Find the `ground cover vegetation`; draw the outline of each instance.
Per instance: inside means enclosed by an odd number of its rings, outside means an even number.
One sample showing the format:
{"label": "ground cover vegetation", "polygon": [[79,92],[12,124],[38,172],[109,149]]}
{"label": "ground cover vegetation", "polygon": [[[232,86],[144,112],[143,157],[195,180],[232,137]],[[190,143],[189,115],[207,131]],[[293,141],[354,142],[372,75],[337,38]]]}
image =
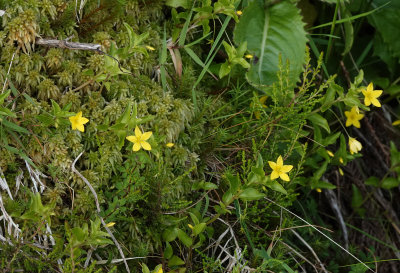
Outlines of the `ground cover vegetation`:
{"label": "ground cover vegetation", "polygon": [[400,247],[399,192],[400,187],[399,116],[400,5],[396,1],[376,0],[300,0],[34,0],[0,0],[1,17],[0,40],[0,269],[5,272],[399,272]]}

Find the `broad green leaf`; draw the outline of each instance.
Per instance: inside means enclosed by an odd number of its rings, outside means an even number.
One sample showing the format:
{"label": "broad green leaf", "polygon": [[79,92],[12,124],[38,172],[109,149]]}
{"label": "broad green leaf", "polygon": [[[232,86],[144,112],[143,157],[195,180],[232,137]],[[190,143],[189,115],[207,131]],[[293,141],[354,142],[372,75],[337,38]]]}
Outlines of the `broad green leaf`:
{"label": "broad green leaf", "polygon": [[162,237],[165,242],[170,242],[176,239],[176,238],[178,234],[178,229],[176,228],[169,228],[167,229],[163,232]]}
{"label": "broad green leaf", "polygon": [[182,265],[186,264],[185,263],[182,259],[174,255],[169,261],[168,264],[169,267],[177,266]]}
{"label": "broad green leaf", "polygon": [[264,197],[264,194],[259,192],[257,189],[251,188],[247,188],[240,193],[239,198],[243,200],[248,201],[256,200],[260,199]]}
{"label": "broad green leaf", "polygon": [[190,247],[193,243],[192,237],[191,239],[185,232],[180,229],[178,229],[177,234],[177,235],[179,239],[186,247]]}
{"label": "broad green leaf", "polygon": [[196,235],[200,234],[201,233],[205,230],[206,226],[206,223],[200,223],[196,225],[193,228],[193,234]]}
{"label": "broad green leaf", "polygon": [[375,177],[376,176],[372,176],[368,178],[365,182],[366,185],[375,186],[373,187],[378,187],[380,182],[379,178]]}
{"label": "broad green leaf", "polygon": [[173,254],[173,250],[171,244],[170,246],[169,242],[166,242],[166,246],[164,250],[164,258],[169,259],[171,258]]}
{"label": "broad green leaf", "polygon": [[371,14],[368,18],[369,22],[374,26],[379,34],[383,38],[383,42],[388,46],[390,55],[393,57],[400,57],[400,39],[398,38],[400,35],[400,15],[400,1],[374,0],[372,2],[372,6],[381,6],[387,4],[387,5],[378,10]]}
{"label": "broad green leaf", "polygon": [[381,185],[382,188],[387,189],[391,189],[399,186],[400,184],[400,180],[393,177],[388,177],[384,179]]}
{"label": "broad green leaf", "polygon": [[307,39],[303,21],[299,11],[295,4],[289,1],[281,1],[271,5],[267,5],[261,0],[254,0],[248,7],[243,10],[243,14],[234,31],[234,41],[239,45],[247,41],[247,49],[256,57],[249,70],[246,75],[249,82],[253,85],[259,88],[271,85],[278,80],[277,75],[279,71],[279,58],[281,55],[283,63],[290,62],[290,83],[294,84],[299,80],[299,75],[302,71],[305,60],[305,51]]}
{"label": "broad green leaf", "polygon": [[365,211],[365,209],[361,208],[361,207],[363,203],[363,197],[360,191],[357,187],[356,185],[352,184],[353,195],[352,198],[351,205],[354,210],[362,216],[364,215]]}
{"label": "broad green leaf", "polygon": [[275,191],[280,192],[286,195],[287,193],[287,192],[280,183],[275,180],[270,180],[266,182],[266,186],[270,188]]}
{"label": "broad green leaf", "polygon": [[336,186],[328,182],[320,180],[317,181],[311,185],[312,189],[320,188],[321,189],[336,189]]}
{"label": "broad green leaf", "polygon": [[319,126],[324,129],[329,133],[330,133],[330,128],[328,123],[326,119],[320,115],[315,113],[310,115],[306,118],[309,120],[315,125]]}

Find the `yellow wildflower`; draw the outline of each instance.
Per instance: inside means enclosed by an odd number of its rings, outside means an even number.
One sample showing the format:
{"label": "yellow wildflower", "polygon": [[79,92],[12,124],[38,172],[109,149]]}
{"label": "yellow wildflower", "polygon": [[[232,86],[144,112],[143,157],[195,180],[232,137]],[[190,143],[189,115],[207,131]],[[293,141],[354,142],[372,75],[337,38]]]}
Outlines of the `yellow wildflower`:
{"label": "yellow wildflower", "polygon": [[243,12],[239,10],[235,12],[237,13],[236,14],[240,16],[241,14],[242,16]]}
{"label": "yellow wildflower", "polygon": [[146,45],[147,46],[145,46],[148,50],[153,51],[156,49],[154,47]]}
{"label": "yellow wildflower", "polygon": [[273,171],[272,171],[271,175],[271,179],[273,180],[279,177],[283,180],[286,181],[290,181],[290,179],[288,175],[286,173],[290,171],[293,167],[292,165],[283,165],[283,161],[282,156],[279,156],[276,163],[271,161],[268,161],[269,165]]}
{"label": "yellow wildflower", "polygon": [[397,120],[393,122],[392,125],[395,126],[400,125],[400,120]]}
{"label": "yellow wildflower", "polygon": [[330,150],[326,150],[329,156],[334,157],[334,155]]}
{"label": "yellow wildflower", "polygon": [[316,188],[316,190],[319,194],[320,193],[323,191],[319,188]]}
{"label": "yellow wildflower", "polygon": [[115,225],[117,223],[113,222],[109,222],[111,223],[106,224],[106,227],[111,227]]}
{"label": "yellow wildflower", "polygon": [[246,54],[244,57],[248,59],[252,59],[253,57],[254,56],[250,54]]}
{"label": "yellow wildflower", "polygon": [[133,151],[139,151],[141,147],[142,148],[145,150],[151,150],[151,145],[146,141],[151,137],[152,133],[153,132],[146,132],[142,133],[138,126],[136,126],[135,131],[135,136],[127,136],[126,139],[131,142],[134,143],[133,147]]}
{"label": "yellow wildflower", "polygon": [[[263,96],[259,98],[259,101],[263,108],[266,108],[267,107],[265,103],[268,97],[269,96]],[[261,116],[260,111],[254,111],[254,116],[255,114],[256,119],[260,119]]]}
{"label": "yellow wildflower", "polygon": [[166,147],[170,148],[174,146],[174,143],[168,143],[167,142]]}
{"label": "yellow wildflower", "polygon": [[163,270],[161,265],[160,267],[156,273],[163,273]]}
{"label": "yellow wildflower", "polygon": [[379,101],[376,99],[384,92],[381,90],[373,90],[373,83],[370,83],[367,87],[367,88],[362,90],[362,92],[365,98],[364,99],[364,103],[367,107],[368,106],[372,104],[377,107],[381,107],[381,105]]}
{"label": "yellow wildflower", "polygon": [[78,130],[82,132],[84,132],[84,123],[85,125],[88,121],[89,123],[89,119],[82,117],[82,111],[78,113],[75,116],[69,117],[70,123],[71,121],[72,130]]}
{"label": "yellow wildflower", "polygon": [[340,167],[339,170],[339,174],[342,176],[344,176],[344,173],[342,169]]}
{"label": "yellow wildflower", "polygon": [[362,145],[358,140],[357,142],[356,138],[349,137],[349,145],[350,153],[352,154],[357,153],[362,150]]}
{"label": "yellow wildflower", "polygon": [[358,113],[358,107],[354,107],[356,106],[352,107],[351,111],[346,111],[344,112],[347,118],[346,123],[346,127],[353,125],[357,128],[360,128],[360,124],[359,120],[360,120],[365,116],[362,114]]}

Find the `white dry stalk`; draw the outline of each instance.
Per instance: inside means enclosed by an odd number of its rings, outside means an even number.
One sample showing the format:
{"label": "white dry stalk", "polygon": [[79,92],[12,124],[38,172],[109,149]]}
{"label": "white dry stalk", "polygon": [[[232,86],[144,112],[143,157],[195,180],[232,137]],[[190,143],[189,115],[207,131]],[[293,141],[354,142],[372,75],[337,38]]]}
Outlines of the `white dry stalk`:
{"label": "white dry stalk", "polygon": [[6,190],[11,200],[13,200],[13,198],[11,193],[9,187],[5,178],[5,176],[1,168],[0,169],[0,185],[1,189]]}
{"label": "white dry stalk", "polygon": [[98,199],[97,194],[93,187],[90,183],[75,167],[75,165],[79,158],[82,156],[83,152],[81,152],[74,161],[71,166],[72,171],[78,175],[85,183],[88,186],[94,197],[97,210],[97,214],[100,219],[102,224],[114,242],[114,243],[119,251],[125,265],[127,272],[130,273],[130,270],[125,258],[125,256],[119,243],[114,236],[102,217],[100,215],[101,211]]}
{"label": "white dry stalk", "polygon": [[377,273],[373,269],[367,266],[367,265],[354,255],[348,251],[343,247],[339,244],[333,240],[324,233],[311,224],[307,221],[291,211],[280,205],[267,197],[264,197],[264,199],[276,205],[287,212],[294,216],[308,225],[313,229],[319,233],[341,249],[356,260],[364,266],[371,271]]}
{"label": "white dry stalk", "polygon": [[0,10],[0,17],[2,17],[5,13],[5,11],[4,10]]}
{"label": "white dry stalk", "polygon": [[19,225],[15,223],[5,209],[3,202],[3,200],[1,194],[0,195],[0,209],[3,215],[2,216],[3,221],[8,224],[7,227],[7,231],[9,235],[12,235],[12,229],[14,228],[14,233],[13,237],[18,238],[21,231],[19,228]]}
{"label": "white dry stalk", "polygon": [[40,193],[43,193],[45,186],[40,179],[40,177],[46,178],[47,176],[42,173],[38,170],[34,170],[30,167],[29,163],[25,160],[25,163],[29,173],[31,179],[34,185],[34,189],[36,190],[31,190],[35,193],[39,192],[37,187],[38,183],[40,187]]}
{"label": "white dry stalk", "polygon": [[2,93],[4,93],[4,89],[5,90],[8,79],[8,76],[10,72],[13,62],[15,55],[18,49],[13,53],[12,57],[9,67],[5,80],[1,94]]}
{"label": "white dry stalk", "polygon": [[16,178],[16,188],[15,195],[16,195],[18,191],[21,184],[24,185],[22,182],[23,178],[24,178],[23,173],[23,172],[20,168],[18,176]]}

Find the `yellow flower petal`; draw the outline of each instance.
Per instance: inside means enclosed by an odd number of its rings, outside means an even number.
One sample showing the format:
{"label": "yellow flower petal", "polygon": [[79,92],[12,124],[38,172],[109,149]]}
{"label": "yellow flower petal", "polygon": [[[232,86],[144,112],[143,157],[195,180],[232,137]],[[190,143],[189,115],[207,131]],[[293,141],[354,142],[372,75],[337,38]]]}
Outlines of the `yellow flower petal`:
{"label": "yellow flower petal", "polygon": [[151,145],[147,142],[146,141],[142,141],[140,144],[143,148],[143,149],[147,150],[151,150]]}
{"label": "yellow flower petal", "polygon": [[342,165],[344,162],[342,157],[340,157],[339,160],[339,161]]}
{"label": "yellow flower petal", "polygon": [[161,266],[156,273],[163,273],[163,271],[162,266]]}
{"label": "yellow flower petal", "polygon": [[84,132],[84,125],[82,124],[77,124],[76,127],[76,129],[82,132]]}
{"label": "yellow flower petal", "polygon": [[142,140],[144,141],[149,139],[151,137],[152,133],[151,130],[150,132],[146,132],[142,134],[141,139]]}
{"label": "yellow flower petal", "polygon": [[319,194],[320,193],[323,191],[319,188],[316,188],[316,190]]}
{"label": "yellow flower petal", "polygon": [[349,138],[349,149],[351,154],[358,153],[362,148],[362,144],[354,138],[350,137]]}
{"label": "yellow flower petal", "polygon": [[327,150],[328,155],[332,157],[334,157],[334,155],[331,151]]}
{"label": "yellow flower petal", "polygon": [[168,143],[167,142],[166,147],[170,148],[174,146],[174,143]]}
{"label": "yellow flower petal", "polygon": [[280,178],[285,181],[290,181],[290,180],[289,176],[285,173],[281,172],[283,173],[280,173]]}
{"label": "yellow flower petal", "polygon": [[246,54],[244,57],[248,59],[252,59],[253,57],[254,56],[250,54]]}
{"label": "yellow flower petal", "polygon": [[133,146],[133,151],[135,151],[135,152],[140,150],[141,146],[141,144],[139,142],[135,142]]}
{"label": "yellow flower petal", "polygon": [[339,172],[342,177],[344,174],[343,170],[340,168],[339,167]]}
{"label": "yellow flower petal", "polygon": [[290,172],[288,171],[292,170],[293,166],[291,165],[284,165],[281,167],[281,171],[287,173],[285,172]]}
{"label": "yellow flower petal", "polygon": [[279,177],[279,172],[278,172],[274,170],[273,172],[272,170],[271,176],[271,180],[273,180]]}
{"label": "yellow flower petal", "polygon": [[89,119],[82,117],[82,111],[81,111],[74,116],[70,117],[69,118],[69,122],[70,120],[72,130],[78,130],[82,132],[84,132],[84,127],[83,125],[90,121],[89,120]]}
{"label": "yellow flower petal", "polygon": [[146,45],[148,46],[144,46],[149,50],[153,51],[156,49],[154,47],[150,46]]}
{"label": "yellow flower petal", "polygon": [[138,126],[136,126],[135,131],[135,135],[138,139],[139,138],[142,136],[142,133]]}
{"label": "yellow flower petal", "polygon": [[400,125],[400,120],[397,120],[393,122],[392,125],[395,126]]}
{"label": "yellow flower petal", "polygon": [[271,169],[275,169],[277,165],[275,162],[269,161],[268,162],[268,163],[271,168]]}
{"label": "yellow flower petal", "polygon": [[279,167],[283,166],[283,161],[282,156],[279,156],[277,160],[277,164],[276,162],[277,166],[281,166]]}
{"label": "yellow flower petal", "polygon": [[106,227],[111,227],[115,225],[117,223],[113,222],[109,222],[111,223],[106,224]]}
{"label": "yellow flower petal", "polygon": [[374,106],[379,107],[381,107],[381,105],[379,101],[375,98],[376,99],[372,99],[371,102]]}
{"label": "yellow flower petal", "polygon": [[131,142],[136,143],[137,141],[137,137],[135,136],[127,136],[126,139]]}
{"label": "yellow flower petal", "polygon": [[242,11],[238,10],[237,12],[236,10],[236,14],[240,16],[241,15],[243,14]]}

